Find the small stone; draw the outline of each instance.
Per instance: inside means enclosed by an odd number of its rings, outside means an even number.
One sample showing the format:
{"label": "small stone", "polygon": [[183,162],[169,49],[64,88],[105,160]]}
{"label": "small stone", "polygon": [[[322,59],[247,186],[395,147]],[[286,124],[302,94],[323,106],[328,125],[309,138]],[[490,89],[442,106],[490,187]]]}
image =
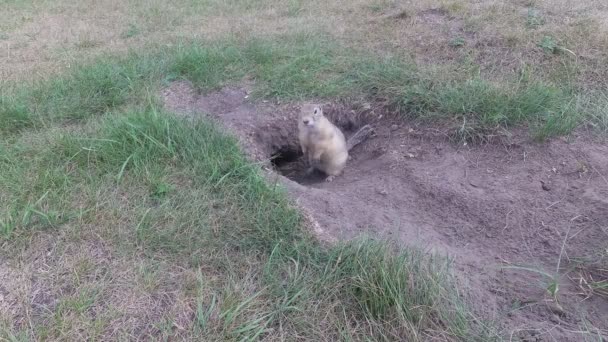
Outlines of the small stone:
{"label": "small stone", "polygon": [[394,131],[398,129],[399,127],[398,125],[394,124],[393,125],[392,124],[390,128],[392,132],[393,131]]}
{"label": "small stone", "polygon": [[551,190],[549,186],[543,181],[541,179],[540,183],[541,181],[541,188],[546,191],[550,191]]}
{"label": "small stone", "polygon": [[385,196],[389,194],[388,193],[386,190],[378,190],[378,193]]}
{"label": "small stone", "polygon": [[567,315],[566,311],[563,308],[559,303],[555,302],[553,303],[548,303],[548,307],[551,312],[555,315],[556,315],[557,320],[559,321],[559,317],[566,317]]}

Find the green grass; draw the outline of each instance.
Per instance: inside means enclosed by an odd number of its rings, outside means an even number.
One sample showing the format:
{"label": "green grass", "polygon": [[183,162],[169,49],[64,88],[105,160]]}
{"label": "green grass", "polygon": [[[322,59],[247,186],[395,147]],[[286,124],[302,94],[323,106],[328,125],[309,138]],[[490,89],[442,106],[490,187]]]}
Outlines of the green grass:
{"label": "green grass", "polygon": [[[113,117],[104,122],[100,136],[94,139],[70,135],[61,140],[60,152],[81,168],[86,168],[91,172],[99,172],[112,175],[118,181],[132,173],[148,175],[144,182],[149,183],[150,196],[157,196],[156,179],[165,173],[164,164],[177,163],[175,167],[189,169],[195,177],[192,181],[194,186],[199,185],[212,193],[219,192],[234,196],[234,225],[225,231],[222,241],[233,243],[235,247],[243,248],[253,246],[268,253],[279,242],[290,245],[298,239],[297,230],[292,228],[298,225],[299,219],[294,209],[289,207],[283,198],[266,186],[262,177],[257,173],[255,164],[250,164],[241,154],[234,139],[219,133],[215,127],[203,123],[195,125],[191,128],[185,123],[151,109],[150,112],[141,113],[137,112],[118,117]],[[241,226],[238,217],[242,217],[253,219],[249,224]],[[170,232],[148,232],[154,237],[167,234],[170,241]],[[183,241],[193,241],[189,238]]]}
{"label": "green grass", "polygon": [[521,125],[530,127],[532,135],[541,139],[566,134],[582,123],[589,123],[601,129],[606,130],[606,115],[600,110],[605,104],[605,93],[585,96],[570,89],[567,84],[553,85],[537,80],[525,70],[509,83],[497,84],[484,79],[473,71],[461,74],[462,70],[434,72],[422,70],[398,57],[389,57],[382,59],[337,47],[330,41],[307,35],[294,35],[274,42],[269,40],[251,40],[244,42],[233,39],[212,42],[184,44],[173,50],[166,50],[153,54],[132,53],[129,57],[105,59],[91,65],[77,67],[66,76],[54,78],[18,92],[6,90],[0,105],[1,131],[14,132],[29,126],[40,126],[51,121],[66,122],[83,119],[140,101],[150,89],[158,89],[158,81],[168,81],[178,78],[189,79],[201,90],[211,90],[247,77],[255,80],[255,96],[289,99],[362,97],[392,106],[407,117],[453,122],[453,131],[476,134]]}
{"label": "green grass", "polygon": [[0,91],[0,132],[4,134],[12,132],[19,131],[32,125],[30,113],[25,103],[17,100],[13,95],[5,91]]}
{"label": "green grass", "polygon": [[247,75],[256,81],[256,96],[261,97],[277,97],[289,99],[300,99],[308,97],[328,97],[346,93],[350,88],[344,83],[335,69],[341,69],[340,56],[336,55],[328,42],[309,35],[296,35],[282,39],[283,43],[278,43],[267,40],[252,40],[245,42],[230,40],[201,45],[180,46],[169,70],[176,77],[183,77],[191,81],[198,87],[205,90],[214,89],[229,81],[236,81]]}
{"label": "green grass", "polygon": [[155,59],[134,57],[123,59],[118,62],[111,60],[90,65],[78,67],[71,73],[42,81],[30,86],[14,87],[5,86],[6,90],[0,105],[0,116],[3,120],[0,124],[0,130],[7,133],[15,132],[28,126],[36,126],[40,127],[58,122],[66,123],[88,118],[95,115],[99,115],[128,103],[136,102],[146,90],[143,80],[149,81],[156,70],[150,69],[158,66]]}

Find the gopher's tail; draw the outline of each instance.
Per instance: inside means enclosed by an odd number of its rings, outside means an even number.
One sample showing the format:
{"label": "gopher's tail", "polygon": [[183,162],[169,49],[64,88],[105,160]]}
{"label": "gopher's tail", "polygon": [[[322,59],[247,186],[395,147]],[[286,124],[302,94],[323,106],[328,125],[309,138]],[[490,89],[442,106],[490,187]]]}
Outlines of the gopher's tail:
{"label": "gopher's tail", "polygon": [[348,139],[346,143],[347,147],[348,152],[349,151],[357,145],[361,143],[367,139],[374,133],[374,129],[369,125],[364,125],[366,126],[361,127],[355,134]]}

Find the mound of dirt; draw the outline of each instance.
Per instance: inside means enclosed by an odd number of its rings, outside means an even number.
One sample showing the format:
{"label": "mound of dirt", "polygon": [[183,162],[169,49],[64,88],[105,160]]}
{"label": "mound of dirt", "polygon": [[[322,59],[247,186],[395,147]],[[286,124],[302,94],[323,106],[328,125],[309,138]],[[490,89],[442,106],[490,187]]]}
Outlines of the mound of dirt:
{"label": "mound of dirt", "polygon": [[[413,245],[453,256],[457,274],[483,318],[500,322],[506,335],[529,341],[572,341],[581,339],[580,331],[585,326],[592,326],[604,331],[608,330],[608,301],[591,295],[577,283],[575,274],[566,272],[572,258],[590,255],[607,247],[608,237],[608,145],[579,136],[569,142],[561,138],[545,144],[536,144],[525,139],[479,146],[456,145],[435,130],[406,124],[404,120],[393,120],[380,109],[367,105],[326,104],[324,109],[330,119],[344,130],[347,137],[364,124],[372,124],[376,135],[354,148],[344,174],[327,183],[320,177],[306,177],[297,140],[297,114],[301,104],[256,103],[249,100],[247,87],[226,88],[210,94],[199,95],[188,82],[176,82],[162,92],[168,110],[194,119],[205,114],[217,120],[234,134],[252,159],[264,162],[270,178],[282,182],[296,202],[310,217],[320,238],[329,241],[348,239],[364,234],[393,240],[405,245]],[[548,280],[531,271],[507,269],[501,266],[526,265],[553,274],[561,259],[559,304],[547,295]]]}

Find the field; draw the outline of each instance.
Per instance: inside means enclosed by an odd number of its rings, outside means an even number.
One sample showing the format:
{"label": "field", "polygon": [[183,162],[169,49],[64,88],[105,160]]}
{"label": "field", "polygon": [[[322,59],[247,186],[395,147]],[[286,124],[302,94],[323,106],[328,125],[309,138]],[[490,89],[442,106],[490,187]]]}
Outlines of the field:
{"label": "field", "polygon": [[[0,341],[106,340],[306,341],[605,341],[608,337],[608,7],[601,0],[425,0],[421,1],[357,0],[315,0],[37,1],[0,0]],[[353,149],[345,173],[331,182],[305,176],[296,136],[297,112],[304,102],[322,103],[327,116],[349,136],[366,123],[374,127],[375,135]]]}

